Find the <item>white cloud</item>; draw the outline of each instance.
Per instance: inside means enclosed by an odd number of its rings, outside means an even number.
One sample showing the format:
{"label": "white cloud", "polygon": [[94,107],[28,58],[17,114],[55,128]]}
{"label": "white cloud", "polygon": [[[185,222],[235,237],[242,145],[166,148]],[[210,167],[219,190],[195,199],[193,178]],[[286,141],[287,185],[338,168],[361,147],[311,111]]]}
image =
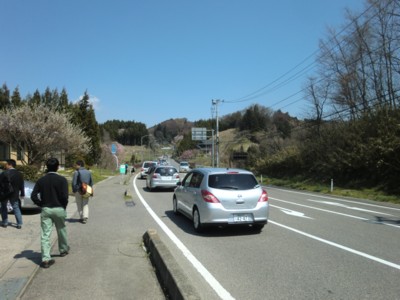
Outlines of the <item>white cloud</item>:
{"label": "white cloud", "polygon": [[[89,104],[90,102],[95,110],[99,110],[101,105],[100,104],[100,99],[97,97],[93,95],[89,95]],[[76,103],[81,100],[83,99],[83,95],[82,94],[79,98],[74,101],[74,103]]]}

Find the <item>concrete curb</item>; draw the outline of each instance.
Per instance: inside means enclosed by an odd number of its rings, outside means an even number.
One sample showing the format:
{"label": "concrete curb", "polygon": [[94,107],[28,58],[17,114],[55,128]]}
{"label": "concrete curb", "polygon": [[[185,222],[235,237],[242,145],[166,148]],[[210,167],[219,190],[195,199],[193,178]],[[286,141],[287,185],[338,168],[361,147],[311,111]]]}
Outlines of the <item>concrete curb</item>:
{"label": "concrete curb", "polygon": [[155,229],[149,229],[143,236],[143,240],[146,250],[155,269],[161,285],[167,295],[168,299],[177,300],[185,299],[192,300],[202,299],[194,286],[189,281],[181,269],[168,249],[160,239]]}

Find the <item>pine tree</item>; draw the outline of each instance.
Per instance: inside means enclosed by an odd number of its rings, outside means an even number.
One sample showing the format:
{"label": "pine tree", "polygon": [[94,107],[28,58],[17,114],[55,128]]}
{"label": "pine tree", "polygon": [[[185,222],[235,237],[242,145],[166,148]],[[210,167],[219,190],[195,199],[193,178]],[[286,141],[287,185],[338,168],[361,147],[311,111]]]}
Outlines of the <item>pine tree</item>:
{"label": "pine tree", "polygon": [[10,92],[6,84],[4,83],[2,87],[0,89],[0,109],[3,110],[9,107],[10,105]]}
{"label": "pine tree", "polygon": [[100,158],[101,153],[100,142],[100,133],[99,126],[97,122],[95,117],[95,113],[92,105],[89,101],[89,96],[86,90],[82,98],[75,106],[73,120],[73,122],[81,127],[83,131],[90,140],[91,151],[85,156],[85,160],[87,164],[92,165],[95,163],[97,163]]}
{"label": "pine tree", "polygon": [[68,111],[70,105],[69,104],[68,96],[67,92],[65,88],[63,88],[61,92],[61,94],[59,98],[58,109],[61,111]]}
{"label": "pine tree", "polygon": [[11,102],[14,107],[18,107],[22,105],[22,100],[20,94],[19,89],[20,88],[16,87],[13,92],[12,96],[11,97]]}

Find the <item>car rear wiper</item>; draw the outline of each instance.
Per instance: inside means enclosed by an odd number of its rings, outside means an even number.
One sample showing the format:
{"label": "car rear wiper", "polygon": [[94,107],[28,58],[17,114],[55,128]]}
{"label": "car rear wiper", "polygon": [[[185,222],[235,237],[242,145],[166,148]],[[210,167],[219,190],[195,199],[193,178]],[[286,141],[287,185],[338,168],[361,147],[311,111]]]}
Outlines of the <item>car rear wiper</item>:
{"label": "car rear wiper", "polygon": [[238,190],[238,187],[230,186],[222,186],[217,188],[221,189],[225,189]]}

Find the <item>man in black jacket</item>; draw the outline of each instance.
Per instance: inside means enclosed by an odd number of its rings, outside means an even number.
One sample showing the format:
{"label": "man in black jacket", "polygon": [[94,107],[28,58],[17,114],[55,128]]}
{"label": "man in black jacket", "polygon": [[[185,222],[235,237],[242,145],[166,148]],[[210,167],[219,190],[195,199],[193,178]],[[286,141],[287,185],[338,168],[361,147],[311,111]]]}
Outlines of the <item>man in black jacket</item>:
{"label": "man in black jacket", "polygon": [[62,257],[68,254],[69,248],[67,239],[67,235],[65,223],[66,213],[66,208],[68,204],[68,183],[65,177],[61,176],[57,172],[59,165],[59,161],[55,158],[51,158],[46,161],[47,170],[47,174],[40,178],[35,185],[31,194],[31,198],[33,202],[42,208],[41,217],[41,240],[42,260],[41,267],[47,268],[56,262],[51,257],[50,253],[51,249],[50,237],[52,232],[53,224],[55,225],[58,237],[58,247],[60,252],[60,256]]}
{"label": "man in black jacket", "polygon": [[[16,169],[15,170],[16,165],[16,161],[12,159],[8,159],[5,166],[6,170],[2,173],[0,177],[8,176],[9,180],[10,181],[14,191],[13,190],[12,194],[5,199],[1,201],[1,209],[2,223],[2,227],[6,228],[9,223],[8,220],[7,201],[9,200],[12,207],[13,207],[13,211],[17,222],[16,228],[21,230],[22,226],[22,216],[20,208],[19,197],[25,197],[24,182],[23,177],[21,173]],[[0,180],[3,180],[2,177]]]}

